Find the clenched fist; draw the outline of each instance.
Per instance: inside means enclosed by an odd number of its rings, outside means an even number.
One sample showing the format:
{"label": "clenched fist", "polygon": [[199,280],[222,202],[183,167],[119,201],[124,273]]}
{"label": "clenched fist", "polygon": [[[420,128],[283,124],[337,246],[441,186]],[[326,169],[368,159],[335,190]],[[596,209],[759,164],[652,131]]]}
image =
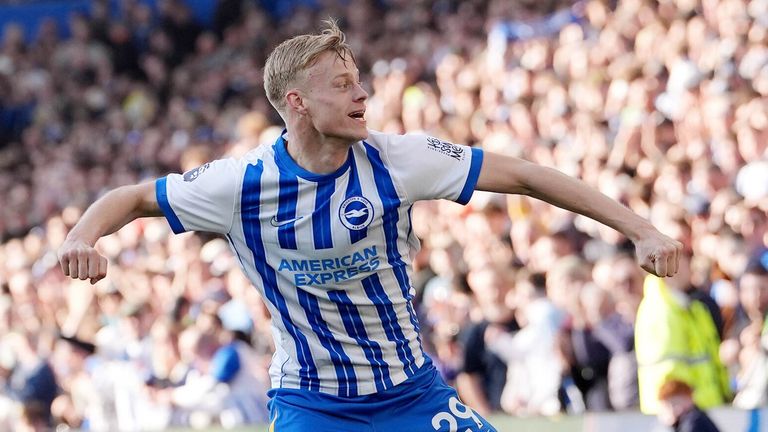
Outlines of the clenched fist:
{"label": "clenched fist", "polygon": [[635,242],[637,259],[641,267],[648,272],[660,277],[668,277],[673,276],[678,272],[679,264],[683,246],[680,242],[666,236],[657,231],[646,235]]}
{"label": "clenched fist", "polygon": [[93,247],[83,241],[75,240],[71,240],[68,238],[58,250],[58,259],[64,274],[74,279],[84,280],[89,279],[91,284],[94,284],[106,276],[107,268],[107,259],[99,254]]}

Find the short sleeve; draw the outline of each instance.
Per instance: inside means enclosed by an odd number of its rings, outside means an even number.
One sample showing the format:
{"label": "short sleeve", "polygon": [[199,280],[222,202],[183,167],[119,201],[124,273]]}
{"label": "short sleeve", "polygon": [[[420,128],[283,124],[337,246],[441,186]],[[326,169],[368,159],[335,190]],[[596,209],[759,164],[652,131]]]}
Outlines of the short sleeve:
{"label": "short sleeve", "polygon": [[171,174],[156,180],[156,197],[159,205],[175,234],[187,231],[204,231],[224,234],[230,231],[236,209],[238,193],[242,178],[240,165],[236,159],[223,159],[204,164],[183,174]]}
{"label": "short sleeve", "polygon": [[430,136],[419,134],[407,134],[409,135],[390,136],[386,150],[390,168],[405,190],[407,197],[411,202],[435,199],[448,199],[465,205],[471,197],[477,183],[483,159],[483,153],[480,149],[450,143]]}
{"label": "short sleeve", "polygon": [[237,374],[241,368],[240,358],[234,345],[230,344],[230,345],[225,346],[216,351],[211,361],[210,371],[210,375],[220,382],[230,382]]}

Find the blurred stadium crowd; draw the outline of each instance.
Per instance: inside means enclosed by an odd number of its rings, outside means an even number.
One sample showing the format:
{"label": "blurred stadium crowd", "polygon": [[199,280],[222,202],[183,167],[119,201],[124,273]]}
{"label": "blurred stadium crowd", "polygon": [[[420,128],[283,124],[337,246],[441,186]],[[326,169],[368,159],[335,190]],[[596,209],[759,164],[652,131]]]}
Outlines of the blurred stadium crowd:
{"label": "blurred stadium crowd", "polygon": [[[766,403],[768,372],[765,351],[768,286],[768,0],[641,0],[561,2],[460,0],[296,1],[285,20],[248,0],[220,0],[212,29],[197,25],[182,1],[166,0],[155,11],[139,1],[123,0],[119,16],[112,16],[103,2],[95,2],[90,16],[73,15],[69,21],[72,38],[60,39],[54,22],[46,21],[28,42],[14,25],[4,27],[0,49],[0,321],[0,430],[43,430],[50,424],[97,430],[142,429],[219,424],[227,427],[266,420],[267,367],[273,350],[269,318],[258,294],[242,275],[224,239],[203,235],[172,236],[165,220],[140,220],[98,243],[110,261],[109,277],[96,285],[64,279],[54,252],[85,207],[108,189],[194,168],[205,161],[274,141],[282,126],[264,96],[260,74],[268,51],[285,37],[313,30],[325,16],[341,17],[370,96],[366,117],[371,128],[391,132],[424,131],[447,140],[533,160],[578,177],[651,220],[661,231],[684,242],[688,254],[679,277],[667,282],[683,304],[703,303],[716,332],[715,355],[703,359],[728,374],[720,399],[748,409]],[[413,227],[423,241],[412,274],[425,345],[442,374],[481,415],[501,411],[518,416],[639,408],[635,331],[665,343],[664,330],[638,327],[668,322],[652,314],[642,319],[643,272],[633,261],[632,244],[608,228],[529,198],[476,193],[467,207],[445,202],[422,203],[413,210]]]}

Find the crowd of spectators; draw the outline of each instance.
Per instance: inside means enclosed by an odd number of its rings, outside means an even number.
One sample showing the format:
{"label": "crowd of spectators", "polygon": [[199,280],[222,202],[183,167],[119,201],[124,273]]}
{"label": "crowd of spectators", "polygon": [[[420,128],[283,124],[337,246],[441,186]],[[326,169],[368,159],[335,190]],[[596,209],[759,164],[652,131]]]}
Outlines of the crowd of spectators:
{"label": "crowd of spectators", "polygon": [[[273,348],[268,314],[258,293],[242,275],[224,240],[203,234],[172,236],[165,220],[138,220],[97,244],[110,262],[108,278],[95,285],[66,279],[57,265],[55,251],[86,206],[110,188],[187,170],[225,154],[236,155],[274,139],[283,127],[264,96],[261,74],[267,52],[285,37],[314,30],[326,16],[340,17],[370,96],[366,117],[371,128],[396,133],[420,131],[451,141],[528,159],[578,177],[652,221],[663,232],[683,242],[690,264],[685,288],[711,300],[713,318],[722,341],[720,352],[737,406],[749,408],[766,403],[768,372],[765,321],[768,299],[768,0],[642,0],[558,2],[487,0],[302,2],[282,21],[248,0],[220,0],[212,29],[198,26],[181,0],[160,1],[157,11],[138,1],[124,0],[114,17],[104,2],[95,2],[90,16],[73,15],[69,21],[71,38],[61,40],[54,21],[44,21],[29,42],[16,25],[3,28],[0,50],[0,335],[0,430],[43,430],[51,423],[94,430],[159,429],[169,426],[235,425],[266,421],[267,369]],[[466,208],[449,202],[420,203],[413,211],[413,226],[423,245],[414,259],[413,280],[425,345],[444,377],[458,388],[463,400],[482,414],[501,412],[522,416],[638,408],[639,401],[634,342],[634,320],[643,295],[643,271],[635,264],[631,244],[617,233],[590,220],[528,198],[477,193]],[[514,35],[499,29],[500,23],[521,23]],[[565,9],[570,19],[555,22],[551,18]]]}

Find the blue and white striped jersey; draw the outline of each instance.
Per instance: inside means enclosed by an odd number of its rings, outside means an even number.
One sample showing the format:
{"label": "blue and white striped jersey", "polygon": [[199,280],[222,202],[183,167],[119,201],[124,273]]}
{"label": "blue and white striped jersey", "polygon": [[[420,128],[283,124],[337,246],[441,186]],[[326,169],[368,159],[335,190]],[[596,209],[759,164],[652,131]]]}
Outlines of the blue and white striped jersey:
{"label": "blue and white striped jersey", "polygon": [[174,232],[207,231],[226,235],[248,278],[260,290],[271,313],[276,350],[270,370],[273,387],[303,389],[350,397],[379,392],[397,385],[413,375],[426,359],[422,350],[417,319],[412,305],[411,258],[420,245],[411,228],[411,206],[417,200],[446,199],[467,203],[479,177],[483,151],[449,143],[424,135],[391,135],[371,131],[368,139],[351,145],[346,163],[333,173],[318,175],[297,166],[285,148],[286,135],[280,137],[273,146],[262,145],[241,158],[217,160],[181,175],[174,173],[156,181],[157,199]]}

